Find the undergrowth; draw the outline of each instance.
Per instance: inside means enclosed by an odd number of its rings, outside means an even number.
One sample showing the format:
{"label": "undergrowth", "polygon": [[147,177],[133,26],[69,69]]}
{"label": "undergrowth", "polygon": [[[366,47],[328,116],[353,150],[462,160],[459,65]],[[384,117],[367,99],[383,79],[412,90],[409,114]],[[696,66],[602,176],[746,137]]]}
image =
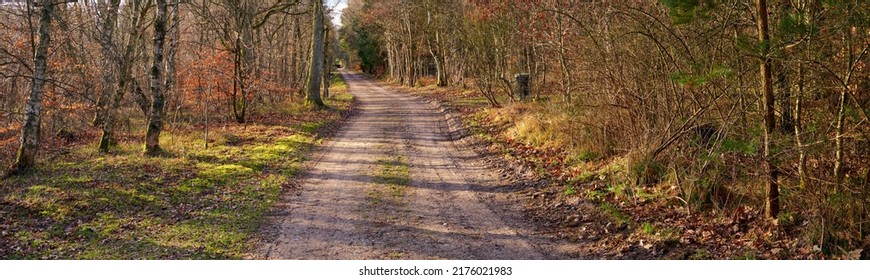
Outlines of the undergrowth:
{"label": "undergrowth", "polygon": [[139,142],[121,142],[108,154],[98,154],[91,145],[73,146],[64,154],[40,163],[40,168],[31,174],[2,181],[0,195],[0,259],[243,259],[251,249],[251,239],[263,221],[263,215],[278,199],[283,189],[289,185],[309,151],[317,142],[319,132],[337,124],[353,101],[343,81],[333,87],[333,96],[326,100],[332,109],[314,111],[290,105],[279,111],[270,111],[269,119],[245,125],[228,124],[214,129],[206,140],[202,130],[182,127],[166,131],[160,140],[167,153],[159,157],[142,157]]}
{"label": "undergrowth", "polygon": [[[657,245],[645,249],[657,258],[866,258],[870,240],[867,236],[867,191],[862,189],[870,172],[864,167],[853,169],[840,189],[825,186],[825,182],[817,181],[809,188],[800,187],[796,179],[796,151],[790,147],[793,136],[781,132],[774,147],[785,173],[780,180],[782,211],[774,222],[763,219],[764,181],[760,178],[762,126],[747,122],[744,130],[733,124],[707,123],[697,124],[676,137],[673,143],[658,152],[654,135],[645,135],[649,130],[623,135],[614,132],[632,126],[617,119],[601,121],[591,114],[595,109],[570,108],[546,95],[529,102],[513,102],[500,98],[501,108],[491,108],[480,94],[456,88],[436,88],[432,86],[408,90],[444,101],[461,113],[469,133],[490,144],[488,149],[524,166],[542,178],[550,179],[551,185],[541,190],[525,190],[537,201],[533,202],[535,215],[551,215],[552,224],[561,225],[575,215],[577,196],[596,205],[595,211],[609,223],[604,231],[612,236],[615,229],[624,241],[653,239]],[[832,151],[814,147],[812,162],[817,170],[829,170],[832,163],[818,155],[831,155]],[[847,152],[853,165],[867,157],[854,152],[867,143],[855,140]],[[831,182],[830,174],[816,171],[807,176],[824,179]],[[737,250],[737,244],[752,244],[753,252]]]}

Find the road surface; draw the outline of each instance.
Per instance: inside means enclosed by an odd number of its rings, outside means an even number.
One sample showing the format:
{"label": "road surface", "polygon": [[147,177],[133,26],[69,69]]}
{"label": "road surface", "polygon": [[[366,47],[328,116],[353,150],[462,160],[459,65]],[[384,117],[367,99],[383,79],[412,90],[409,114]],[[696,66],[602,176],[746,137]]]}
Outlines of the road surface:
{"label": "road surface", "polygon": [[559,259],[564,257],[555,241],[542,237],[525,222],[516,207],[505,207],[504,180],[473,151],[454,139],[444,113],[437,105],[419,97],[386,89],[357,74],[343,73],[350,91],[358,100],[357,113],[336,133],[315,151],[298,189],[288,192],[272,212],[258,247],[257,258],[276,259]]}

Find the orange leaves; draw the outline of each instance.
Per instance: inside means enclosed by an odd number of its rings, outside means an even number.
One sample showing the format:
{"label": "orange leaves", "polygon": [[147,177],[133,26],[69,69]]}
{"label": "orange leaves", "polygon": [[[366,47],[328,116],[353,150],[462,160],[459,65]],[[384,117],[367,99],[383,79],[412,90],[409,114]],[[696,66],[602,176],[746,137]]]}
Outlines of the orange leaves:
{"label": "orange leaves", "polygon": [[467,12],[470,19],[474,21],[485,22],[493,20],[512,11],[512,8],[509,1],[500,1],[478,0],[472,0],[470,9]]}
{"label": "orange leaves", "polygon": [[226,51],[199,50],[197,56],[200,60],[185,62],[179,62],[178,78],[180,87],[184,94],[186,101],[195,102],[197,98],[203,98],[207,92],[228,94],[232,90],[233,72],[233,67],[230,53]]}

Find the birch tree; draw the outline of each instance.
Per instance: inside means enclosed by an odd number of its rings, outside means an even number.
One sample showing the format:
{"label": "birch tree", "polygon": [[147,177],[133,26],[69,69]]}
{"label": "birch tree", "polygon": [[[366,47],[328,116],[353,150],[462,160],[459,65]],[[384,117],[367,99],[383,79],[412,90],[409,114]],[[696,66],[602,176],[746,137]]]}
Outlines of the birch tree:
{"label": "birch tree", "polygon": [[51,0],[41,0],[33,7],[40,10],[40,18],[38,30],[38,38],[33,55],[33,68],[32,83],[30,93],[25,104],[24,115],[24,122],[21,131],[20,144],[15,162],[9,169],[7,175],[16,175],[31,169],[35,166],[36,157],[40,144],[41,109],[45,83],[47,78],[46,74],[48,55],[48,49],[51,43],[51,27],[53,14],[56,3]]}
{"label": "birch tree", "polygon": [[122,52],[116,59],[112,60],[116,65],[114,68],[118,69],[118,76],[115,80],[116,82],[110,103],[105,111],[100,140],[98,147],[99,152],[104,153],[108,152],[113,139],[115,123],[115,115],[126,91],[127,91],[133,79],[132,74],[132,69],[135,57],[137,44],[142,39],[142,19],[148,11],[150,6],[143,2],[148,0],[131,0],[127,2],[130,8],[130,12],[129,33],[126,37]]}
{"label": "birch tree", "polygon": [[161,151],[159,138],[163,128],[163,118],[165,101],[164,96],[164,47],[166,31],[167,13],[167,0],[155,0],[157,4],[157,11],[154,23],[153,55],[149,76],[150,74],[151,103],[146,133],[144,154],[151,156],[158,155]]}

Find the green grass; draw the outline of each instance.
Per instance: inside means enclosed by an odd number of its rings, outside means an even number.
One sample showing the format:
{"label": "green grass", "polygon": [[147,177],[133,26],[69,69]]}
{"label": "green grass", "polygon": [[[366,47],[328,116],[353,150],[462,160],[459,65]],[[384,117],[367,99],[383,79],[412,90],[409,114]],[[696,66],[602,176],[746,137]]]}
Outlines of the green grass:
{"label": "green grass", "polygon": [[332,72],[334,73],[331,73],[330,84],[330,88],[331,90],[336,89],[340,89],[345,88],[345,90],[348,86],[346,82],[345,82],[340,74],[336,72]]}
{"label": "green grass", "polygon": [[646,235],[655,240],[660,241],[668,245],[676,245],[679,241],[679,234],[677,230],[672,228],[666,227],[660,227],[655,225],[651,223],[645,222],[639,228],[642,233]]}
{"label": "green grass", "polygon": [[410,170],[406,159],[400,156],[394,156],[387,159],[382,159],[377,161],[379,168],[372,177],[375,184],[366,194],[371,205],[387,204],[394,205],[401,205],[407,191],[407,187],[410,182]]}
{"label": "green grass", "polygon": [[619,227],[628,226],[631,224],[631,218],[627,215],[623,213],[613,205],[607,202],[599,204],[599,210],[614,223]]}
{"label": "green grass", "polygon": [[688,259],[693,260],[709,260],[713,258],[712,254],[706,249],[700,248],[694,251],[688,258]]}
{"label": "green grass", "polygon": [[459,106],[471,106],[475,105],[480,106],[488,105],[490,103],[489,102],[485,97],[481,96],[472,96],[468,97],[460,98],[451,102],[454,103],[452,104]]}
{"label": "green grass", "polygon": [[569,196],[577,194],[577,190],[575,186],[571,185],[570,185],[565,189],[564,194],[567,196]]}
{"label": "green grass", "polygon": [[745,155],[754,155],[758,153],[758,149],[759,145],[756,140],[748,141],[744,141],[737,139],[731,138],[727,138],[723,140],[723,141],[720,149],[724,152],[728,152],[733,151],[741,153]]}
{"label": "green grass", "polygon": [[297,172],[316,139],[315,130],[339,119],[339,112],[347,109],[352,98],[329,99],[337,110],[312,112],[298,111],[299,118],[309,120],[266,125],[250,123],[246,128],[235,126],[222,133],[214,132],[207,150],[200,131],[168,130],[161,138],[167,155],[151,158],[142,156],[140,143],[120,143],[111,154],[98,155],[91,146],[75,147],[69,153],[41,163],[35,173],[0,181],[0,209],[4,213],[0,218],[0,259],[242,259],[253,249],[251,241],[263,220],[263,214],[278,200],[283,188]]}
{"label": "green grass", "polygon": [[406,186],[410,183],[410,174],[409,167],[407,163],[407,160],[400,156],[397,156],[390,159],[384,160],[379,160],[380,170],[375,175],[375,182],[385,185],[390,190],[389,194],[394,198],[400,198],[404,196]]}

